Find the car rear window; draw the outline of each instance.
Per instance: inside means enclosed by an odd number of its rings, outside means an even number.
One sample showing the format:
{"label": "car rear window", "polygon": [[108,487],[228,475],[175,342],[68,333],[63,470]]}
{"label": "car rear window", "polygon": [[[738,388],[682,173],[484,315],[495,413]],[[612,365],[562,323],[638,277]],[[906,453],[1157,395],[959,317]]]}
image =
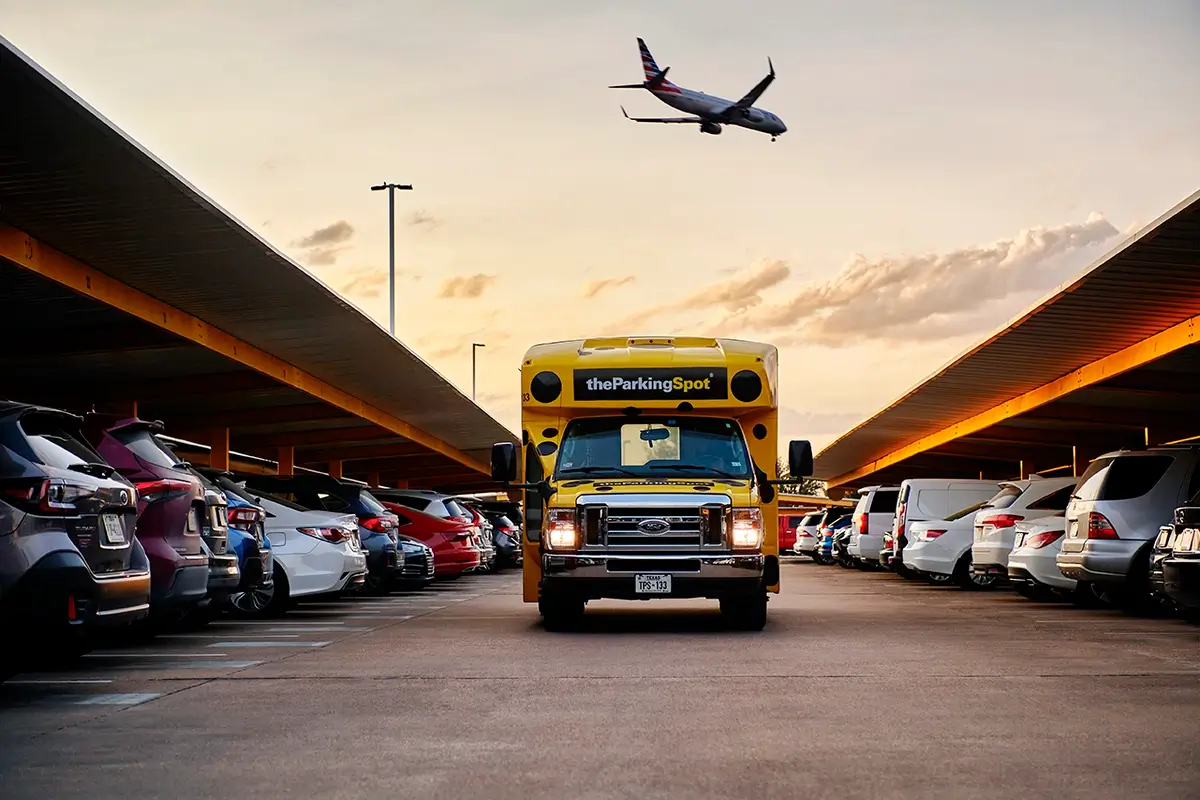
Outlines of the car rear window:
{"label": "car rear window", "polygon": [[986,505],[987,508],[1000,509],[1008,508],[1022,495],[1023,491],[1021,488],[1014,486],[1005,486],[990,499]]}
{"label": "car rear window", "polygon": [[1028,506],[1030,509],[1043,510],[1064,511],[1069,503],[1071,497],[1075,489],[1075,485],[1071,484],[1048,494],[1036,500]]}
{"label": "car rear window", "polygon": [[898,490],[881,490],[875,492],[871,498],[870,513],[894,513],[898,504],[898,498],[899,494]]}
{"label": "car rear window", "polygon": [[460,502],[452,498],[447,498],[444,502],[445,507],[450,515],[470,520],[473,519],[472,513]]}
{"label": "car rear window", "polygon": [[115,430],[112,434],[115,439],[126,447],[140,459],[155,466],[174,468],[179,462],[175,455],[157,440],[150,431],[144,428],[126,429]]}
{"label": "car rear window", "polygon": [[1119,456],[1098,459],[1091,464],[1080,480],[1074,494],[1076,498],[1086,501],[1116,501],[1132,499],[1142,496],[1151,490],[1163,476],[1175,458],[1169,455]]}
{"label": "car rear window", "polygon": [[49,466],[64,469],[82,463],[105,463],[102,458],[77,438],[61,419],[46,414],[27,414],[21,418],[19,424],[36,462]]}
{"label": "car rear window", "polygon": [[358,495],[360,503],[368,512],[377,516],[388,513],[387,509],[366,489],[361,489]]}
{"label": "car rear window", "polygon": [[946,521],[954,521],[973,513],[987,506],[987,502],[983,501],[969,506],[953,513],[946,517]]}
{"label": "car rear window", "polygon": [[[388,498],[390,501],[402,505],[421,511],[425,511],[430,504],[430,499],[401,495]],[[429,513],[435,513],[432,509]]]}
{"label": "car rear window", "polygon": [[802,520],[800,524],[802,526],[810,526],[819,524],[822,515],[821,513],[807,514]]}

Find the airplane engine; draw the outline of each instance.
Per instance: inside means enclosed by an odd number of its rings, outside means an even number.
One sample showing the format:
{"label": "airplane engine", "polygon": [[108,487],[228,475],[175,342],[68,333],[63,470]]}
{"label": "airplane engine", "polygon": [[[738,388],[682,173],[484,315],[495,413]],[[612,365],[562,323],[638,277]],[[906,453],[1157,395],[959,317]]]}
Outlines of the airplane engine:
{"label": "airplane engine", "polygon": [[714,135],[718,135],[722,133],[722,126],[716,123],[708,122],[702,122],[700,126],[701,132]]}

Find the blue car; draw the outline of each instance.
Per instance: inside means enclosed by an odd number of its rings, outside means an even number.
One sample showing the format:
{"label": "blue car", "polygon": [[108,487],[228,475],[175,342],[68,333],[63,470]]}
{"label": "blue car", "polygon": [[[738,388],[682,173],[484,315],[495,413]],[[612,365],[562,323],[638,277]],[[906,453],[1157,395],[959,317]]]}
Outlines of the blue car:
{"label": "blue car", "polygon": [[242,579],[237,589],[228,599],[228,608],[236,614],[246,616],[277,616],[285,613],[289,606],[289,595],[286,577],[274,564],[269,540],[265,533],[266,511],[254,502],[232,479],[228,473],[212,473],[209,478],[224,494],[227,500],[229,550],[237,555]]}

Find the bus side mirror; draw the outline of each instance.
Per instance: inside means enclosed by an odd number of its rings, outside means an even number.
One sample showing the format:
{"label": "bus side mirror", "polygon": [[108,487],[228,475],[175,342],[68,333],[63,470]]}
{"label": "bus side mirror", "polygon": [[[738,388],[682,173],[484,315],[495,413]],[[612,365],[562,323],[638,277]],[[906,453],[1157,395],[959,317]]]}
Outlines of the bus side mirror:
{"label": "bus side mirror", "polygon": [[517,472],[516,449],[512,442],[499,442],[492,445],[490,469],[492,480],[503,483],[509,483],[516,479]]}
{"label": "bus side mirror", "polygon": [[814,470],[812,447],[809,441],[805,440],[790,441],[789,448],[789,474],[791,478],[803,478],[810,477]]}

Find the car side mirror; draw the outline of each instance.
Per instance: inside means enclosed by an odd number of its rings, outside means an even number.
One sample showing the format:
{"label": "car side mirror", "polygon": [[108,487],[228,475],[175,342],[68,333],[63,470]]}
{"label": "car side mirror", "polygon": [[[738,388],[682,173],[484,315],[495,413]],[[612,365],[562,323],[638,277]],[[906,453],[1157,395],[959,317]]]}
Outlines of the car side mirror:
{"label": "car side mirror", "polygon": [[789,443],[789,457],[788,461],[790,478],[803,478],[810,477],[814,470],[812,447],[810,442],[806,440],[794,440]]}
{"label": "car side mirror", "polygon": [[517,473],[516,446],[511,442],[499,442],[492,445],[490,469],[492,480],[503,483],[510,483],[516,479]]}

